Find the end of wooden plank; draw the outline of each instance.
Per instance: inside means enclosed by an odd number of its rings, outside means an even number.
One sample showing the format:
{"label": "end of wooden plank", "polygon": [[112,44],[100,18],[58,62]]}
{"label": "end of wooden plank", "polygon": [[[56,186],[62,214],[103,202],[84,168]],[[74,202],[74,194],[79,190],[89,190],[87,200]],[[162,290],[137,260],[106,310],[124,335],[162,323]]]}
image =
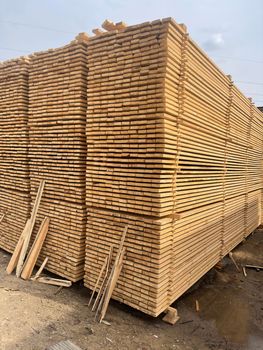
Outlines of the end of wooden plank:
{"label": "end of wooden plank", "polygon": [[115,24],[115,28],[119,31],[121,31],[125,29],[126,27],[127,29],[127,24],[125,22],[121,21],[122,22],[118,22]]}
{"label": "end of wooden plank", "polygon": [[162,320],[167,323],[173,325],[181,318],[178,315],[177,309],[176,309],[172,307],[168,307],[165,311],[166,315],[164,316]]}
{"label": "end of wooden plank", "polygon": [[89,41],[89,37],[87,33],[83,32],[81,33],[80,33],[76,36],[74,41],[78,43],[87,43]]}
{"label": "end of wooden plank", "polygon": [[106,32],[98,28],[96,28],[91,31],[97,36],[99,36],[105,33]]}
{"label": "end of wooden plank", "polygon": [[107,19],[102,23],[102,28],[108,31],[113,31],[117,29],[115,23]]}
{"label": "end of wooden plank", "polygon": [[178,24],[185,33],[187,33],[187,27],[184,23],[180,23]]}

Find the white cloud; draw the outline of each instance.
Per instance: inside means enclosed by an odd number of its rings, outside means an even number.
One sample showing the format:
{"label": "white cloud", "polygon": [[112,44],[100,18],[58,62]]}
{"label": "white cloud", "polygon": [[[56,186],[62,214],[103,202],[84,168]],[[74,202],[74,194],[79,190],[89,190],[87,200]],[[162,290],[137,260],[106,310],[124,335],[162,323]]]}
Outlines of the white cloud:
{"label": "white cloud", "polygon": [[223,47],[225,42],[222,33],[215,33],[211,35],[209,39],[205,41],[203,45],[206,50],[211,51],[217,50]]}

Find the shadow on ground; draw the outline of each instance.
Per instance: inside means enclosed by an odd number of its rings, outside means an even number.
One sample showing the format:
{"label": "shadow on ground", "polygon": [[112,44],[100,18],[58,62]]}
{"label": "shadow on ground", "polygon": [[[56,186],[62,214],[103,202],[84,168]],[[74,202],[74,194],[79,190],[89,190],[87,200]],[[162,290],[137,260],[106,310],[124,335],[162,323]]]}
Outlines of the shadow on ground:
{"label": "shadow on ground", "polygon": [[[106,318],[112,325],[98,324],[94,321],[94,316],[87,304],[91,293],[79,283],[68,289],[63,289],[59,294],[55,294],[58,288],[30,281],[24,281],[13,276],[6,275],[5,271],[10,255],[0,250],[0,350],[6,350],[22,349],[27,350],[42,350],[59,341],[69,339],[84,350],[114,349],[125,350],[157,350],[161,349],[190,350],[205,350],[210,349],[221,350],[261,350],[263,346],[263,272],[258,272],[253,269],[247,269],[247,277],[237,271],[230,259],[224,258],[222,270],[213,269],[187,293],[173,305],[179,309],[180,321],[172,327],[161,320],[161,316],[155,319],[112,300]],[[238,246],[232,254],[239,264],[263,264],[263,230],[257,230],[245,243]],[[196,300],[200,310],[196,312]]]}

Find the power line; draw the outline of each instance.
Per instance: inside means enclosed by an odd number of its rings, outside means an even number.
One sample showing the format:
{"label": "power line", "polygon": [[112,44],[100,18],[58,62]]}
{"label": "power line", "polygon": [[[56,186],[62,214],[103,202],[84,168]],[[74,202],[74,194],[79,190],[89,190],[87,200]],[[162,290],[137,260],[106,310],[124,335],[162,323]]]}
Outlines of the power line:
{"label": "power line", "polygon": [[27,51],[14,49],[10,48],[0,47],[0,50],[11,51],[15,52],[28,53],[31,51],[29,50]]}
{"label": "power line", "polygon": [[248,95],[252,95],[263,96],[263,94],[257,93],[247,92],[244,94]]}
{"label": "power line", "polygon": [[56,32],[71,34],[76,34],[75,32],[73,33],[73,32],[57,29],[52,28],[48,27],[41,26],[29,24],[16,22],[11,21],[7,20],[0,20],[0,22],[14,25],[23,26],[36,29],[46,30]]}
{"label": "power line", "polygon": [[243,61],[245,61],[250,62],[263,64],[263,61],[254,60],[245,58],[230,57],[220,56],[213,56],[214,58],[218,58],[230,60]]}
{"label": "power line", "polygon": [[263,83],[253,82],[243,81],[239,81],[235,80],[234,82],[238,83],[247,84],[259,85],[263,85]]}

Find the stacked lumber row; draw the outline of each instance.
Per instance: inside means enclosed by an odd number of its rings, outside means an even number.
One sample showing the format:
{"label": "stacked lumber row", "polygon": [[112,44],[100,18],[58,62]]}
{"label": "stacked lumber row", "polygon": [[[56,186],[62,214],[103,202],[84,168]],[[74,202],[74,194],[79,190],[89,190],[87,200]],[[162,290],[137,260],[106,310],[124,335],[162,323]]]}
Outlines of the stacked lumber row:
{"label": "stacked lumber row", "polygon": [[[174,154],[178,171],[175,167],[173,191],[175,192],[173,214],[181,214],[181,219],[175,221],[173,229],[173,237],[171,245],[172,255],[170,267],[167,271],[169,275],[167,306],[176,299],[192,285],[218,261],[239,243],[259,225],[260,219],[260,203],[262,144],[262,116],[255,116],[255,110],[250,100],[244,97],[233,84],[230,77],[223,74],[198,47],[178,25],[172,21],[168,31],[168,65],[169,69],[166,79],[174,83],[173,94],[178,93],[178,102],[177,111],[172,105],[173,98],[171,95],[166,111],[177,120],[177,135],[174,142],[176,146]],[[181,65],[178,69],[178,56],[179,48],[181,48]],[[214,214],[206,215],[214,208]],[[194,227],[188,224],[186,220],[193,223]],[[179,72],[177,76],[173,75],[176,70]],[[179,228],[181,224],[183,228],[181,233]]]}
{"label": "stacked lumber row", "polygon": [[111,244],[118,245],[124,226],[129,225],[125,246],[127,251],[122,272],[113,295],[114,298],[154,316],[159,314],[181,295],[232,249],[257,227],[260,221],[262,177],[262,115],[253,105],[249,99],[245,98],[233,84],[230,76],[225,76],[188,36],[185,26],[168,19],[126,28],[122,33],[112,32],[90,39],[88,57],[89,74],[88,78],[87,139],[88,146],[87,171],[87,203],[88,209],[85,286],[93,288]]}
{"label": "stacked lumber row", "polygon": [[87,74],[86,59],[86,39],[78,38],[70,44],[61,48],[40,52],[31,56],[30,63],[29,86],[29,145],[31,190],[32,202],[35,198],[37,189],[41,180],[45,178],[45,187],[34,231],[36,233],[45,215],[50,218],[49,232],[42,249],[40,257],[40,262],[47,256],[49,257],[47,269],[76,282],[83,277],[83,272],[85,249],[85,227],[86,223],[85,186],[86,140],[85,135],[86,113],[86,78]]}
{"label": "stacked lumber row", "polygon": [[167,277],[163,290],[163,295],[160,306],[162,311],[181,295],[212,267],[220,260],[223,235],[224,190],[225,184],[223,180],[226,169],[226,149],[228,123],[229,103],[229,79],[220,72],[200,51],[189,37],[185,28],[170,20],[167,39],[167,73],[165,79],[166,111],[165,118],[172,120],[177,130],[176,134],[167,129],[166,133],[170,133],[170,139],[173,146],[165,149],[164,157],[174,157],[174,163],[166,166],[166,170],[171,171],[170,184],[170,189],[173,194],[170,215],[172,219],[169,226],[170,234],[167,240],[166,231],[160,231],[160,238],[166,242],[168,248],[162,257],[164,273]]}
{"label": "stacked lumber row", "polygon": [[28,112],[28,88],[27,84],[28,78],[28,58],[21,58],[0,63],[0,167],[0,217],[4,216],[0,226],[0,247],[10,252],[14,249],[24,226],[30,210],[30,202],[29,193],[30,191],[28,157],[28,128],[27,124]]}
{"label": "stacked lumber row", "polygon": [[88,48],[88,86],[87,133],[88,145],[87,172],[87,201],[89,205],[109,209],[148,215],[159,215],[159,184],[162,165],[163,129],[162,117],[163,105],[163,98],[162,87],[163,83],[165,58],[163,55],[165,28],[161,27],[161,21],[151,25],[147,24],[136,27],[130,27],[123,32],[119,33],[114,32],[92,38]]}
{"label": "stacked lumber row", "polygon": [[170,195],[167,181],[168,173],[163,170],[165,164],[173,161],[162,157],[164,145],[164,124],[163,120],[164,102],[163,92],[165,69],[165,58],[164,53],[167,22],[157,21],[136,26],[129,27],[121,32],[110,32],[91,38],[88,47],[88,69],[87,144],[87,182],[86,195],[88,216],[87,225],[87,239],[85,269],[85,285],[90,288],[94,287],[105,258],[108,254],[111,244],[115,245],[114,253],[115,255],[124,227],[128,224],[129,226],[125,241],[126,254],[123,269],[114,292],[114,298],[148,313],[154,314],[161,289],[160,270],[161,249],[160,242],[160,224],[158,217],[167,211],[167,205],[161,206],[160,197]]}
{"label": "stacked lumber row", "polygon": [[[254,106],[253,107],[253,113],[254,117],[255,125],[252,126],[252,131],[254,131],[254,129],[257,129],[257,136],[256,136],[258,152],[257,165],[257,181],[262,184],[261,185],[261,199],[260,216],[261,220],[260,223],[262,223],[263,219],[263,191],[262,193],[263,187],[263,142],[262,137],[260,141],[260,135],[262,135],[261,127],[262,121],[262,114],[263,110]],[[252,138],[253,140],[253,135]],[[261,146],[260,144],[261,141]]]}

